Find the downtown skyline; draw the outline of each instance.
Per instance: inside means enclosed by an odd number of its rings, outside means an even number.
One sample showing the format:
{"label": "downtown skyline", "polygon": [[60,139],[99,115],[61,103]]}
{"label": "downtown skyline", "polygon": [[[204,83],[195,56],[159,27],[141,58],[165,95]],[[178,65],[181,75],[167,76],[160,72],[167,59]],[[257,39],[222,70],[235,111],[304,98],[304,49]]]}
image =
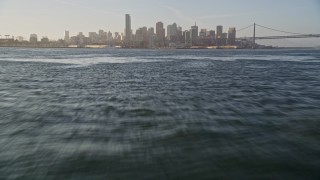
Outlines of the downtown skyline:
{"label": "downtown skyline", "polygon": [[[165,24],[165,28],[172,23],[176,23],[185,30],[189,29],[196,21],[199,28],[216,29],[217,24],[226,27],[235,27],[239,29],[255,22],[261,24],[270,26],[279,29],[310,34],[320,32],[320,25],[316,22],[320,16],[320,3],[313,0],[304,1],[294,0],[284,0],[280,2],[272,0],[268,1],[259,0],[259,1],[248,0],[240,3],[236,1],[229,0],[224,2],[203,0],[203,3],[195,2],[181,3],[166,1],[153,1],[140,0],[134,1],[122,0],[118,2],[94,0],[89,2],[81,0],[59,0],[49,1],[31,0],[27,2],[15,0],[0,0],[0,19],[3,25],[0,31],[1,35],[7,34],[29,38],[30,34],[38,34],[39,37],[46,36],[56,40],[62,37],[64,31],[68,30],[73,34],[80,32],[86,34],[101,29],[107,31],[123,33],[125,29],[123,21],[123,14],[130,14],[132,17],[132,30],[136,30],[140,27],[155,27],[155,23],[160,21]],[[312,39],[302,42],[295,40],[286,40],[286,41],[304,45],[310,42],[316,45],[319,40]],[[252,30],[251,29],[238,33],[237,37],[252,36]],[[257,32],[258,35],[278,35],[268,31],[260,29]],[[309,12],[304,14],[299,12]]]}

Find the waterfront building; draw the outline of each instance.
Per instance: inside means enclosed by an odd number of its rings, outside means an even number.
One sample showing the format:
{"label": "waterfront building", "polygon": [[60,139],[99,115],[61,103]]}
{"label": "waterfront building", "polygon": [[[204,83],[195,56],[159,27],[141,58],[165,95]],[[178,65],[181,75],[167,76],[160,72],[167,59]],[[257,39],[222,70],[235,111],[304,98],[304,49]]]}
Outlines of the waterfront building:
{"label": "waterfront building", "polygon": [[207,36],[211,38],[211,39],[215,39],[216,35],[215,31],[213,30],[209,30],[211,31],[207,31]]}
{"label": "waterfront building", "polygon": [[191,44],[191,32],[187,30],[183,32],[183,35],[185,44]]}
{"label": "waterfront building", "polygon": [[49,41],[48,37],[42,37],[42,38],[40,42],[44,44],[48,44],[49,42]]}
{"label": "waterfront building", "polygon": [[113,35],[111,31],[110,30],[107,34],[107,37],[108,41],[113,40]]}
{"label": "waterfront building", "polygon": [[144,26],[144,27],[141,28],[141,31],[144,44],[147,45],[148,41],[148,28]]}
{"label": "waterfront building", "polygon": [[24,40],[25,39],[21,36],[17,36],[19,37],[16,37],[16,40],[19,42],[23,42]]}
{"label": "waterfront building", "polygon": [[223,39],[227,40],[228,36],[228,33],[223,33],[222,35],[222,39]]}
{"label": "waterfront building", "polygon": [[142,27],[138,29],[137,28],[134,40],[134,45],[135,47],[146,48],[148,45],[149,40],[148,39],[148,31],[147,27]]}
{"label": "waterfront building", "polygon": [[207,31],[207,38],[210,43],[209,43],[211,46],[216,44],[215,38],[216,40],[216,34],[214,30],[209,30],[211,31]]}
{"label": "waterfront building", "polygon": [[164,24],[161,22],[157,22],[156,25],[156,34],[159,39],[165,38],[165,33]]}
{"label": "waterfront building", "polygon": [[201,29],[199,35],[200,38],[203,39],[206,37],[207,33],[207,29]]}
{"label": "waterfront building", "polygon": [[156,37],[155,34],[155,29],[153,27],[149,27],[151,28],[148,28],[148,48],[154,48],[155,46]]}
{"label": "waterfront building", "polygon": [[77,45],[82,46],[85,44],[85,37],[83,33],[82,32],[79,32],[78,36],[77,34],[77,41],[78,39]]}
{"label": "waterfront building", "polygon": [[70,41],[70,36],[69,31],[65,31],[65,32],[64,36],[65,35],[64,39],[66,43],[69,43]]}
{"label": "waterfront building", "polygon": [[155,33],[155,32],[153,27],[149,27],[151,28],[148,28],[148,37],[150,37],[156,34]]}
{"label": "waterfront building", "polygon": [[98,35],[98,41],[100,42],[104,42],[106,38],[104,30],[99,30]]}
{"label": "waterfront building", "polygon": [[179,42],[183,41],[183,34],[182,27],[178,26],[177,29],[177,38]]}
{"label": "waterfront building", "polygon": [[236,28],[234,27],[230,28],[229,27],[228,36],[228,45],[235,45],[236,43]]}
{"label": "waterfront building", "polygon": [[[122,33],[116,32],[114,34],[113,42],[115,46],[120,46],[122,41],[122,37],[121,34]],[[131,34],[131,39],[132,39],[132,35]],[[130,44],[131,42],[132,40],[130,40]]]}
{"label": "waterfront building", "polygon": [[30,37],[29,42],[32,43],[37,43],[38,41],[38,39],[37,34],[31,34]]}
{"label": "waterfront building", "polygon": [[177,34],[182,36],[182,28],[183,27],[179,26],[177,28]]}
{"label": "waterfront building", "polygon": [[156,25],[156,30],[157,42],[158,46],[162,47],[163,46],[165,45],[165,33],[164,24],[161,22],[157,22]]}
{"label": "waterfront building", "polygon": [[216,30],[217,35],[216,33],[216,39],[220,39],[222,37],[223,31],[223,26],[219,25],[218,27],[217,25],[217,32]]}
{"label": "waterfront building", "polygon": [[99,39],[98,34],[95,32],[89,32],[89,39],[91,43],[97,43]]}
{"label": "waterfront building", "polygon": [[225,45],[224,40],[225,42],[224,38],[225,39],[223,36],[223,26],[219,25],[218,27],[217,25],[216,38],[216,44],[217,46],[221,46]]}
{"label": "waterfront building", "polygon": [[137,29],[135,34],[134,35],[133,41],[134,47],[137,47],[142,48],[141,46],[143,41],[142,28],[138,28],[140,29]]}
{"label": "waterfront building", "polygon": [[194,45],[196,44],[196,41],[198,37],[199,32],[198,34],[198,27],[195,23],[195,25],[191,27],[190,34],[191,40],[191,44]]}
{"label": "waterfront building", "polygon": [[121,34],[119,32],[115,32],[114,35],[114,39],[121,40]]}
{"label": "waterfront building", "polygon": [[148,48],[155,48],[156,46],[156,42],[155,44],[156,40],[156,35],[153,35],[149,37]]}
{"label": "waterfront building", "polygon": [[222,36],[222,45],[225,46],[229,43],[227,42],[228,40],[228,33],[223,33]]}
{"label": "waterfront building", "polygon": [[177,24],[175,23],[171,24],[173,25],[168,25],[167,28],[167,38],[168,40],[172,40],[176,39],[177,35]]}
{"label": "waterfront building", "polygon": [[131,16],[128,14],[126,14],[125,17],[125,41],[126,45],[129,45],[131,41],[132,32],[131,25]]}

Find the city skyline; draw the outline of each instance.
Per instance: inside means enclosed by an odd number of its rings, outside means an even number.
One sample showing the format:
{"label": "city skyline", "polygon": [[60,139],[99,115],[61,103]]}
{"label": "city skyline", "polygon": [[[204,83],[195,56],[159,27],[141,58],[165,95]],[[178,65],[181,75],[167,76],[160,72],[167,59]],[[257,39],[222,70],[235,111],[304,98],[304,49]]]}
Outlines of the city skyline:
{"label": "city skyline", "polygon": [[[307,34],[316,33],[320,33],[320,25],[316,22],[320,16],[320,2],[313,0],[306,1],[292,0],[291,1],[285,0],[278,2],[273,0],[269,1],[257,1],[249,0],[240,3],[236,1],[229,0],[224,2],[203,0],[203,3],[190,2],[186,3],[171,2],[167,0],[163,1],[152,1],[140,0],[134,1],[123,0],[115,2],[95,0],[88,2],[81,0],[57,0],[44,2],[39,0],[31,0],[27,2],[15,0],[0,0],[0,19],[3,25],[0,31],[2,35],[7,34],[29,38],[30,34],[38,34],[38,37],[47,36],[51,39],[56,39],[63,38],[63,33],[66,29],[72,34],[76,34],[79,32],[86,34],[101,29],[107,31],[125,33],[125,27],[123,23],[123,14],[131,14],[131,25],[133,31],[143,26],[156,28],[156,22],[163,22],[165,30],[167,26],[176,23],[184,30],[188,30],[196,22],[200,29],[205,28],[209,30],[215,30],[217,25],[222,25],[227,28],[232,27],[239,29],[255,22],[265,25],[269,25],[284,30],[288,30],[296,32],[303,32]],[[310,44],[315,45],[320,44],[318,39],[311,39],[307,40],[286,40],[283,42],[301,46]],[[252,29],[238,33],[238,37],[252,36]],[[268,31],[259,29],[257,35],[278,35]],[[296,13],[302,11],[306,14]],[[129,6],[123,6],[124,3]]]}

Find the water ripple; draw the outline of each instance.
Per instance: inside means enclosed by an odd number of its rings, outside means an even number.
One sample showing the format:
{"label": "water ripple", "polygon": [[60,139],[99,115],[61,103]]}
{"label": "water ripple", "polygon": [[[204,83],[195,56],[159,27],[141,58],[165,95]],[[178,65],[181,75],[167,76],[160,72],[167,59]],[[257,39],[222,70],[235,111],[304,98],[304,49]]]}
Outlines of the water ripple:
{"label": "water ripple", "polygon": [[133,50],[25,49],[0,49],[0,62],[0,179],[223,179],[227,178],[234,179],[241,177],[248,179],[319,179],[320,128],[320,81],[319,70],[320,66],[318,50],[274,50],[240,51],[218,50],[167,50]]}

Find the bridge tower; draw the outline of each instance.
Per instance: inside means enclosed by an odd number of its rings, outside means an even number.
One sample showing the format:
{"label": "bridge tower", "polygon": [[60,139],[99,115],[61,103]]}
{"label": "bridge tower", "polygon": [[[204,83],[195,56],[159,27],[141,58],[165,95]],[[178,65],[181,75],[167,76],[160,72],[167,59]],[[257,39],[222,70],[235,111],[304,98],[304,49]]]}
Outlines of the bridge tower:
{"label": "bridge tower", "polygon": [[255,49],[255,45],[256,33],[256,23],[254,23],[254,27],[253,38],[253,47],[251,48]]}

